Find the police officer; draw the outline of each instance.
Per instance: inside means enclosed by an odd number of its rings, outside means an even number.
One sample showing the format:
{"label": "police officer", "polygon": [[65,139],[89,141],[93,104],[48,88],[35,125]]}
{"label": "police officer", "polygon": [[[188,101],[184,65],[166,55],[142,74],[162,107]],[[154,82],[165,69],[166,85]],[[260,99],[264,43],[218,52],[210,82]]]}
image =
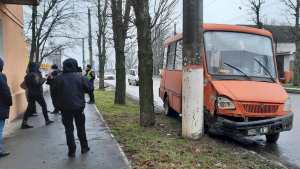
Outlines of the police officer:
{"label": "police officer", "polygon": [[54,109],[54,111],[49,114],[55,114],[59,113],[59,112],[55,103],[57,103],[54,100],[52,92],[53,88],[52,90],[53,86],[53,81],[55,77],[61,74],[61,71],[59,70],[57,65],[55,64],[54,63],[51,67],[51,68],[53,71],[47,75],[47,80],[46,84],[50,85],[50,94],[52,101]]}
{"label": "police officer", "polygon": [[28,125],[27,121],[30,114],[34,109],[35,101],[37,101],[42,108],[43,113],[45,120],[46,126],[54,122],[49,119],[47,112],[47,106],[43,96],[43,89],[42,85],[44,84],[45,80],[42,76],[40,71],[39,70],[40,66],[41,65],[35,62],[31,62],[28,66],[29,68],[29,72],[25,77],[25,82],[26,86],[28,89],[28,105],[23,117],[23,121],[21,127],[21,129],[26,129],[34,127],[30,125]]}
{"label": "police officer", "polygon": [[60,110],[62,115],[62,122],[65,127],[65,132],[67,140],[68,150],[69,148],[68,157],[75,157],[76,146],[74,138],[74,133],[73,118],[75,119],[75,123],[77,128],[77,134],[80,142],[81,148],[81,153],[87,153],[90,149],[87,142],[85,128],[85,115],[83,111],[85,107],[85,98],[84,94],[93,91],[93,87],[89,80],[85,77],[79,74],[78,73],[78,65],[76,60],[71,58],[63,61],[63,73],[55,78],[53,83],[53,87],[52,89],[54,100],[56,103],[58,110]]}
{"label": "police officer", "polygon": [[[87,65],[86,68],[86,74],[83,76],[87,77],[92,85],[94,84],[95,74],[95,72],[91,69],[91,65]],[[89,102],[86,103],[90,104],[94,104],[95,101],[94,96],[94,90],[88,93],[90,99]]]}
{"label": "police officer", "polygon": [[1,145],[2,141],[2,135],[5,122],[5,120],[9,118],[9,114],[10,106],[12,106],[12,98],[10,90],[8,86],[6,77],[2,72],[4,64],[3,60],[0,57],[0,157],[2,157],[6,156],[10,154],[8,151],[5,151],[3,150]]}

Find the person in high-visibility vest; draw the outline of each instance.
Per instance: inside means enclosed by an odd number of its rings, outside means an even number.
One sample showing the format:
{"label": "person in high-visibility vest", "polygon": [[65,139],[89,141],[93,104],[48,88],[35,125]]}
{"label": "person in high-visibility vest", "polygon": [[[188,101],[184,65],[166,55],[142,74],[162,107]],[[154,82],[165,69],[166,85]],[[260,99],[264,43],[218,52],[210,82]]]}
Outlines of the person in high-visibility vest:
{"label": "person in high-visibility vest", "polygon": [[[93,85],[94,85],[95,73],[91,68],[91,65],[87,65],[86,68],[86,72],[84,76],[88,78]],[[92,90],[92,91],[88,93],[90,100],[86,103],[90,104],[94,104],[95,101],[94,96],[94,90]]]}

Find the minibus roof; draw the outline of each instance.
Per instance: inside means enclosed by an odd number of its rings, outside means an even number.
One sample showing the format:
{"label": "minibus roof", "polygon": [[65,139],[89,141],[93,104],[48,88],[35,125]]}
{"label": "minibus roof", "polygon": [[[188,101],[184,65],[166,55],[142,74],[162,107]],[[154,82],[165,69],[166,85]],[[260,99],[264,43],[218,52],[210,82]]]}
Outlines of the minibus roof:
{"label": "minibus roof", "polygon": [[[249,33],[258,34],[270,37],[273,39],[272,36],[272,34],[268,31],[267,30],[250,27],[244,26],[235,25],[217,24],[203,24],[203,32],[210,30],[221,31],[241,32]],[[180,39],[182,39],[183,35],[184,34],[180,33],[168,39],[164,42],[164,46],[174,41],[176,41]]]}

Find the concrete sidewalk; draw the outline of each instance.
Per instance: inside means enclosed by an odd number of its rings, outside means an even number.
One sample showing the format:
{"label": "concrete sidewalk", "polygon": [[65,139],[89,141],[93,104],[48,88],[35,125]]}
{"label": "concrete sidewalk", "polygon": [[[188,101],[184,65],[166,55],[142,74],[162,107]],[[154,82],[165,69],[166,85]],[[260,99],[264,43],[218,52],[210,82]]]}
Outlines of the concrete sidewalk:
{"label": "concrete sidewalk", "polygon": [[[68,169],[95,168],[108,169],[131,168],[129,163],[124,154],[115,140],[110,133],[109,129],[106,125],[95,106],[87,104],[84,111],[86,116],[86,130],[88,142],[91,150],[85,154],[81,154],[81,150],[76,130],[74,131],[77,147],[75,159],[67,156],[68,150],[64,131],[64,127],[61,121],[61,116],[57,114],[53,115],[49,113],[49,118],[56,121],[52,125],[46,126],[45,121],[41,112],[41,108],[38,104],[37,109],[39,116],[35,117],[30,117],[28,122],[35,127],[32,129],[20,130],[23,114],[11,123],[9,127],[5,127],[4,132],[4,137],[2,143],[3,149],[11,152],[10,156],[0,158],[0,169],[7,169]],[[48,110],[52,111],[53,109],[49,93],[45,93],[45,99],[48,106]]]}

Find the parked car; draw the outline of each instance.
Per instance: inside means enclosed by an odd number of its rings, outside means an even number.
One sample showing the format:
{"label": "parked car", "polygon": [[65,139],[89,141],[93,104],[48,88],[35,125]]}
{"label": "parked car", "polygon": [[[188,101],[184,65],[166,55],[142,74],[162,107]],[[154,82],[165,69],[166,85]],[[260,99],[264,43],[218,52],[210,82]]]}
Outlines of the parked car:
{"label": "parked car", "polygon": [[104,79],[107,80],[115,80],[115,75],[114,74],[110,72],[106,72],[105,74],[104,72]]}
{"label": "parked car", "polygon": [[131,69],[129,70],[128,81],[129,85],[134,84],[132,85],[138,86],[139,84],[139,82],[138,69]]}

